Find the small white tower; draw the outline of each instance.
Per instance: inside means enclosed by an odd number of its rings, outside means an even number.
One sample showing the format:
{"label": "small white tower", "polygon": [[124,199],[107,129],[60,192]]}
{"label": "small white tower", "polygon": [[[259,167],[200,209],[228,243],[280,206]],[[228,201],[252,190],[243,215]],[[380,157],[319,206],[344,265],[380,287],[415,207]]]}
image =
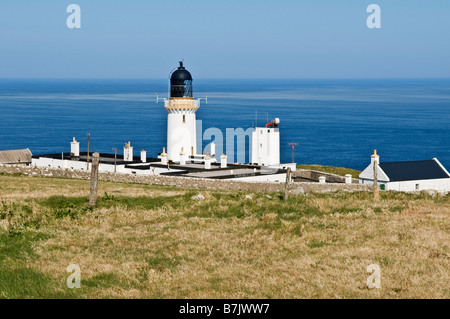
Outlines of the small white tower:
{"label": "small white tower", "polygon": [[189,71],[184,68],[183,64],[180,60],[180,67],[171,74],[170,83],[170,95],[169,99],[164,101],[165,107],[168,114],[167,135],[167,155],[169,161],[180,162],[180,149],[182,148],[194,156],[197,152],[196,137],[196,112],[200,105],[200,100],[194,100],[192,86],[192,77]]}
{"label": "small white tower", "polygon": [[147,153],[144,148],[143,150],[142,148],[141,153],[141,162],[145,163],[147,160]]}
{"label": "small white tower", "polygon": [[266,124],[265,127],[256,127],[252,134],[252,140],[251,163],[267,166],[280,164],[280,138],[278,128],[279,122],[280,122],[278,118],[275,118],[274,120]]}
{"label": "small white tower", "polygon": [[71,152],[72,156],[77,157],[79,157],[79,148],[80,148],[78,140],[77,142],[74,136],[73,138],[73,141],[71,143]]}
{"label": "small white tower", "polygon": [[221,168],[226,168],[227,166],[227,156],[224,154],[223,153],[220,157],[221,161]]}
{"label": "small white tower", "polygon": [[124,149],[124,161],[130,162],[133,161],[133,146],[132,148],[130,144],[130,140],[129,142],[125,144]]}

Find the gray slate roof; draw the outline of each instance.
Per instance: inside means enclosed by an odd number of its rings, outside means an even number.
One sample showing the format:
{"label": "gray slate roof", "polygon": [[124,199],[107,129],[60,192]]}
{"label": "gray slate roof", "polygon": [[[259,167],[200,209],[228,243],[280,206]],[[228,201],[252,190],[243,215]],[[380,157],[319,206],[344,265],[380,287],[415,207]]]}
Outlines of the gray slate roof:
{"label": "gray slate roof", "polygon": [[32,155],[31,151],[27,148],[28,149],[14,150],[8,150],[0,151],[0,164],[18,164],[31,163],[32,159]]}
{"label": "gray slate roof", "polygon": [[411,161],[397,162],[382,162],[379,164],[380,168],[384,171],[389,178],[391,182],[396,181],[421,180],[429,179],[433,179],[450,178],[450,177],[439,164],[438,162],[434,160]]}

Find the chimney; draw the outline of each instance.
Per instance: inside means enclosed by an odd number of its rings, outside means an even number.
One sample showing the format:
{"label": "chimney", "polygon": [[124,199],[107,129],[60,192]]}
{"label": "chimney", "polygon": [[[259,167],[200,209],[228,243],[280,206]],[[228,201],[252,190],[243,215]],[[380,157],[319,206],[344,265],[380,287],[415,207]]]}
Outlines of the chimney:
{"label": "chimney", "polygon": [[215,144],[213,141],[210,145],[211,157],[215,157],[216,150],[215,145]]}
{"label": "chimney", "polygon": [[142,148],[141,153],[141,160],[144,164],[146,162],[147,158],[147,153],[144,148],[143,150]]}
{"label": "chimney", "polygon": [[227,166],[227,156],[224,154],[223,153],[220,157],[221,163],[221,168],[226,168]]}
{"label": "chimney", "polygon": [[208,155],[206,155],[204,164],[204,168],[207,169],[211,169],[211,157]]}
{"label": "chimney", "polygon": [[377,161],[378,165],[380,163],[379,160],[379,155],[377,155],[377,151],[375,150],[374,149],[374,153],[375,154],[371,155],[371,165],[373,165],[374,161]]}
{"label": "chimney", "polygon": [[73,141],[71,143],[71,152],[72,156],[77,157],[79,157],[79,143],[80,142],[76,141],[75,137],[73,137]]}
{"label": "chimney", "polygon": [[181,149],[180,156],[180,165],[186,165],[186,155],[184,151],[184,150],[183,146]]}
{"label": "chimney", "polygon": [[130,140],[129,142],[125,144],[124,149],[124,161],[128,162],[132,162],[133,160],[133,146],[132,148],[130,144]]}
{"label": "chimney", "polygon": [[161,160],[161,164],[166,165],[167,165],[168,161],[168,156],[166,152],[165,151],[165,147],[163,147],[163,151],[160,155]]}

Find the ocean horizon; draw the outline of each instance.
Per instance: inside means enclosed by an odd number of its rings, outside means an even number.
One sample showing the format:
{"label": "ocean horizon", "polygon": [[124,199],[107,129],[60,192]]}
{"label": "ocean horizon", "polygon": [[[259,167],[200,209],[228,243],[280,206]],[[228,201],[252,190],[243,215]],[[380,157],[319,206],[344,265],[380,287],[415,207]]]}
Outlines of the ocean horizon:
{"label": "ocean horizon", "polygon": [[[280,145],[282,162],[291,162],[291,142],[299,143],[295,150],[295,161],[300,164],[317,164],[347,167],[362,170],[370,163],[370,156],[376,148],[381,161],[401,161],[430,159],[436,157],[446,168],[450,169],[450,79],[234,79],[194,79],[194,98],[208,97],[208,104],[202,102],[196,118],[202,120],[202,130],[213,127],[219,128],[225,134],[227,128],[249,128],[262,125],[276,117],[280,118]],[[70,152],[70,142],[74,135],[80,142],[81,151],[87,151],[87,133],[91,135],[91,151],[113,153],[112,148],[118,148],[121,155],[124,143],[130,141],[137,156],[140,149],[145,148],[152,158],[166,145],[167,114],[162,103],[156,104],[155,94],[167,98],[168,79],[0,79],[0,108],[3,120],[0,129],[0,150],[30,148],[33,154]],[[216,141],[217,153],[227,148]],[[202,149],[212,141],[204,139]]]}

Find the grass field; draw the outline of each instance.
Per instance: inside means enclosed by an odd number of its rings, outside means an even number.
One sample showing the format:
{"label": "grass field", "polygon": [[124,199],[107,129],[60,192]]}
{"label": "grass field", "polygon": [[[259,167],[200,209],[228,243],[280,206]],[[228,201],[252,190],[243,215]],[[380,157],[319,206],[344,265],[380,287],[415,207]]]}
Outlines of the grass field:
{"label": "grass field", "polygon": [[[146,185],[99,182],[99,201],[97,209],[90,209],[86,203],[90,181],[5,175],[0,175],[0,298],[450,298],[450,292],[450,233],[450,195],[432,197],[426,194],[382,192],[380,201],[374,203],[369,192],[317,194],[282,199],[282,194],[265,194],[195,190]],[[68,264],[78,264],[81,270],[81,289],[68,289],[66,284]],[[366,267],[377,263],[381,269],[381,289],[368,289]],[[200,192],[206,197],[204,201],[195,201],[190,198]],[[249,194],[253,199],[244,199]]]}

